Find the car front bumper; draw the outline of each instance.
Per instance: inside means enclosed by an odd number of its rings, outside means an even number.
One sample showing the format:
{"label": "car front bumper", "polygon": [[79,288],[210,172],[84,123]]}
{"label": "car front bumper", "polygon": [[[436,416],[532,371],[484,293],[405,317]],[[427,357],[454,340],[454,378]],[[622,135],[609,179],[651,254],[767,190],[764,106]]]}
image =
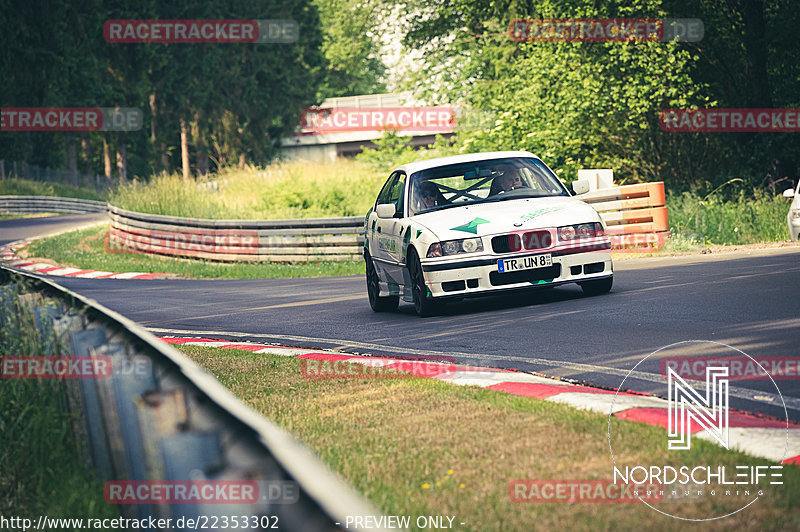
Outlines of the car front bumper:
{"label": "car front bumper", "polygon": [[[579,282],[613,276],[613,264],[606,239],[605,243],[592,243],[575,248],[558,248],[528,252],[501,255],[491,254],[483,254],[476,256],[442,259],[429,259],[421,261],[426,283],[433,298],[457,298],[515,289],[551,286],[564,283]],[[545,253],[551,253],[553,266],[508,273],[500,273],[498,269],[498,259],[517,258]]]}

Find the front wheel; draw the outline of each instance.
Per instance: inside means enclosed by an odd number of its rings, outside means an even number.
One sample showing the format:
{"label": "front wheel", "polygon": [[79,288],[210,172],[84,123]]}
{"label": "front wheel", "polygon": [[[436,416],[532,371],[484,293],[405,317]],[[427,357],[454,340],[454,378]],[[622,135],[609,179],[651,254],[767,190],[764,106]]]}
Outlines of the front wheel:
{"label": "front wheel", "polygon": [[365,252],[364,256],[366,264],[366,279],[369,302],[372,309],[376,312],[384,312],[393,311],[397,309],[399,302],[399,296],[388,296],[382,297],[379,295],[380,291],[379,286],[379,279],[375,268],[374,263],[369,254]]}
{"label": "front wheel", "polygon": [[585,295],[590,296],[599,295],[607,293],[611,290],[613,283],[613,277],[608,277],[608,278],[586,281],[579,283]]}
{"label": "front wheel", "polygon": [[421,317],[426,317],[434,315],[437,311],[439,305],[432,298],[428,297],[428,289],[425,283],[423,272],[420,261],[415,251],[412,249],[408,252],[407,261],[412,288],[412,295],[416,313]]}

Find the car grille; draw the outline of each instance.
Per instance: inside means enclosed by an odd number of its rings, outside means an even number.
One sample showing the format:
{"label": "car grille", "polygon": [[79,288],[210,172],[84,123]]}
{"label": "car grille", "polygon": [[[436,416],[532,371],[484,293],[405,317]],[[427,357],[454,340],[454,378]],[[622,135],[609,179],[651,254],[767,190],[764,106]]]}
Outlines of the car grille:
{"label": "car grille", "polygon": [[536,282],[542,280],[551,280],[561,276],[561,264],[553,264],[552,266],[544,268],[539,268],[508,273],[490,272],[489,276],[490,282],[493,286],[498,286],[528,282]]}
{"label": "car grille", "polygon": [[493,251],[496,253],[505,253],[526,250],[535,250],[548,248],[552,246],[552,236],[550,232],[545,230],[531,231],[523,233],[514,233],[493,237],[491,241]]}

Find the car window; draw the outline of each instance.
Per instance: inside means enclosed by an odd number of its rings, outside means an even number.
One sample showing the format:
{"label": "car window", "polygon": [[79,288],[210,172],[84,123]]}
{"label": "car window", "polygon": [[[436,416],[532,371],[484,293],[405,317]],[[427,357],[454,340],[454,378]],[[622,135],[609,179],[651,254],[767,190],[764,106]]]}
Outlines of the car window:
{"label": "car window", "polygon": [[386,204],[390,203],[396,205],[396,212],[402,212],[404,205],[404,193],[403,195],[406,175],[402,172],[395,172],[390,177],[385,184],[378,196],[376,204]]}
{"label": "car window", "polygon": [[417,198],[423,190],[431,190],[431,183],[440,191],[441,195],[434,204],[412,201],[411,215],[461,205],[526,197],[561,196],[570,196],[563,185],[541,160],[533,158],[505,158],[443,166],[420,171],[412,175],[412,183],[411,198]]}

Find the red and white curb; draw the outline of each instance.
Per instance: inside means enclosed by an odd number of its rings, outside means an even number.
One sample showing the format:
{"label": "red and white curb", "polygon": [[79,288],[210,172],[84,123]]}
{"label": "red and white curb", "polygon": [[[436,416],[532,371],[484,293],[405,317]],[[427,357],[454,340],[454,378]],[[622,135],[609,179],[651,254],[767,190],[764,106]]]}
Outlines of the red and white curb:
{"label": "red and white curb", "polygon": [[[308,359],[379,366],[388,370],[403,371],[460,385],[474,385],[493,390],[569,405],[579,409],[607,414],[613,410],[614,417],[667,428],[667,401],[658,397],[578,385],[517,371],[475,366],[459,365],[426,360],[423,369],[419,360],[412,361],[387,357],[370,357],[325,350],[311,350],[267,344],[236,342],[206,338],[160,337],[165,343],[242,350]],[[776,462],[800,464],[800,426],[786,423],[745,413],[730,411],[729,416],[729,430],[732,450],[738,450],[755,457],[765,458]],[[712,442],[716,441],[709,432],[693,425],[693,435]]]}
{"label": "red and white curb", "polygon": [[147,279],[162,278],[170,274],[160,273],[128,272],[120,273],[55,266],[19,258],[15,252],[31,243],[27,240],[20,240],[0,247],[0,261],[12,267],[37,273],[56,276],[103,279],[107,278],[114,279]]}

